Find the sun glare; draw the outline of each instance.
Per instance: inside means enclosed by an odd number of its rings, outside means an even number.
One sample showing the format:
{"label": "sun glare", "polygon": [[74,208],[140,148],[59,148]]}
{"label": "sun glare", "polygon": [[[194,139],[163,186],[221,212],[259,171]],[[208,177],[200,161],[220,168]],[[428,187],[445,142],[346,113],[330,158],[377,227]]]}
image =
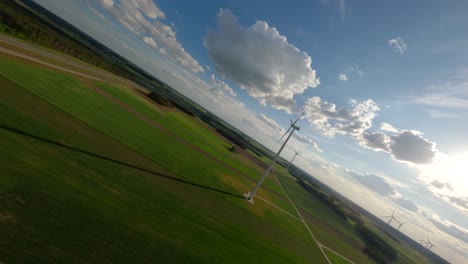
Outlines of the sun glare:
{"label": "sun glare", "polygon": [[468,191],[468,154],[467,152],[455,155],[446,156],[439,161],[436,166],[436,170],[431,173],[437,173],[438,179],[442,182],[446,182],[450,183],[455,190],[462,191],[460,190]]}

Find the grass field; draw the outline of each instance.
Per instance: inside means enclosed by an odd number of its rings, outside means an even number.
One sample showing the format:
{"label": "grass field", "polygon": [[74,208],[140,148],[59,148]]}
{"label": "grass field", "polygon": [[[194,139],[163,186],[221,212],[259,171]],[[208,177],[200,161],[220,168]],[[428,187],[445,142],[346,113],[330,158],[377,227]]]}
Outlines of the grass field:
{"label": "grass field", "polygon": [[325,252],[332,264],[349,264],[351,263],[341,257],[337,255],[331,251],[327,249],[324,249]]}
{"label": "grass field", "polygon": [[[166,116],[144,112],[150,109],[157,113],[153,106],[143,104],[147,110],[131,103],[131,95],[127,98],[114,94],[139,113],[161,126],[162,129],[128,111],[89,86],[96,85],[109,92],[107,85],[85,83],[67,75],[42,69],[7,59],[0,59],[2,98],[0,102],[0,166],[2,172],[0,182],[0,261],[9,262],[162,262],[249,263],[326,263],[317,246],[308,235],[302,223],[258,199],[253,207],[240,198],[240,192],[252,188],[253,184],[228,168],[233,165],[240,171],[258,178],[257,168],[244,165],[240,157],[232,158],[226,166],[214,161],[209,155],[219,155],[224,148],[223,141],[206,129],[190,133],[190,129],[196,130],[198,121],[188,120],[179,113],[171,113]],[[289,204],[280,198],[279,190],[274,182],[269,182],[272,191],[261,190],[260,195],[294,214]],[[203,140],[220,143],[218,148],[202,148],[203,155],[196,149]],[[177,136],[185,138],[192,146],[178,140]],[[171,135],[164,128],[181,134]],[[168,123],[161,122],[165,117]]]}

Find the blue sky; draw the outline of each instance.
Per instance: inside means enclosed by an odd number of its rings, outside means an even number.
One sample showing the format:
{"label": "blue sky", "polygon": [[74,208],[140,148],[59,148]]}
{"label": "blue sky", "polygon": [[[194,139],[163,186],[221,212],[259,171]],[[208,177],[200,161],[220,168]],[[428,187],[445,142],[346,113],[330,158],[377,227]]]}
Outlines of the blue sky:
{"label": "blue sky", "polygon": [[63,1],[36,0],[36,1],[212,111],[272,149],[286,127],[304,109],[306,117],[299,122],[301,129],[281,155],[291,159],[294,149],[301,151],[301,157],[295,160],[296,164],[378,216],[388,215],[396,206],[402,221],[412,221],[411,227],[400,229],[416,240],[429,236],[437,246],[432,250],[451,261],[461,263],[468,255],[468,141],[465,136],[468,129],[468,15],[468,2],[462,1],[359,1],[336,0],[298,1],[205,1],[98,0]]}

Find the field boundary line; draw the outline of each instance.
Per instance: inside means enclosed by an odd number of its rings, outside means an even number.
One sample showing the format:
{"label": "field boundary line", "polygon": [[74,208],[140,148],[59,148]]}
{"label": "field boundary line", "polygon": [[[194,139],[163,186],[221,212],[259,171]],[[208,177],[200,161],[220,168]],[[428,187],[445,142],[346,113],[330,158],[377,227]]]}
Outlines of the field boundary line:
{"label": "field boundary line", "polygon": [[[121,140],[113,136],[98,128],[91,123],[87,120],[83,119],[76,115],[72,113],[67,111],[58,105],[37,93],[30,90],[18,84],[14,81],[7,77],[2,75],[5,78],[9,80],[18,85],[32,94],[43,100],[64,112],[96,129],[98,131],[118,142],[128,147],[134,151],[139,153],[152,161],[157,163],[167,169],[175,173],[184,179],[192,182],[196,184],[199,183],[189,178],[182,173],[170,167],[166,164],[155,160],[150,156],[140,151],[132,146]],[[282,226],[270,221],[267,221],[272,225],[282,230],[295,236],[302,241],[310,243],[306,240],[290,230],[287,229]],[[232,205],[243,209],[247,212],[251,212],[244,208],[240,205],[233,202],[219,194],[212,192],[210,192],[228,201]],[[265,188],[270,192],[276,196],[280,195],[269,188]],[[109,100],[118,106],[116,102],[105,96],[103,98]],[[161,126],[162,127],[161,131],[166,132],[167,128]],[[85,86],[90,89],[95,90],[91,87],[89,87],[85,82]],[[115,99],[112,95],[112,99],[122,102],[116,98]],[[233,168],[234,172],[237,172],[237,169]],[[244,176],[245,174],[241,172],[241,175]],[[131,110],[136,111],[132,107]],[[102,91],[103,93],[107,94],[106,92]],[[146,119],[150,119],[149,118],[145,116]],[[151,120],[152,123],[156,121]],[[198,151],[199,148],[195,146]],[[256,216],[255,213],[251,215]],[[160,126],[158,123],[155,123],[159,126]],[[128,111],[132,114],[134,113]],[[189,142],[186,143],[190,144]]]}
{"label": "field boundary line", "polygon": [[286,211],[280,207],[265,199],[260,196],[256,195],[254,196],[257,198],[258,198],[268,204],[276,208],[293,218],[299,221],[301,221],[301,219],[297,217]]}
{"label": "field boundary line", "polygon": [[339,253],[324,245],[322,245],[322,247],[328,250],[342,258],[352,264],[356,264],[356,263],[343,256]]}
{"label": "field boundary line", "polygon": [[276,174],[275,176],[281,188],[285,194],[287,198],[290,202],[296,211],[300,218],[302,223],[303,223],[309,233],[319,248],[327,262],[330,264],[332,264],[332,262],[331,262],[326,254],[323,249],[323,246],[318,240],[308,226],[299,210],[298,209],[295,205],[290,197],[284,188],[279,179]]}

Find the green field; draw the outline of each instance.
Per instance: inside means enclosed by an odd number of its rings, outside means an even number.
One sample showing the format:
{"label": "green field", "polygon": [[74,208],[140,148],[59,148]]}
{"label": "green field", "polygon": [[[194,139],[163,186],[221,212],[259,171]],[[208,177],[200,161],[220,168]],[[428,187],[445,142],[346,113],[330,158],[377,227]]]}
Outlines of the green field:
{"label": "green field", "polygon": [[[301,222],[257,199],[254,207],[240,197],[242,192],[253,187],[253,183],[230,168],[234,167],[239,171],[257,179],[259,168],[243,162],[242,157],[232,157],[225,148],[228,144],[195,120],[190,120],[178,111],[163,115],[150,104],[132,104],[132,95],[116,88],[113,94],[160,127],[142,119],[90,87],[96,85],[109,92],[112,88],[104,84],[85,83],[67,75],[42,69],[7,59],[0,59],[0,84],[2,95],[0,102],[0,169],[0,261],[8,263],[24,262],[154,262],[255,263],[327,263]],[[269,182],[272,191],[263,190],[258,194],[294,213],[274,182]],[[219,143],[217,147],[201,148],[204,140]],[[223,157],[226,165],[213,160],[212,156]]]}
{"label": "green field", "polygon": [[327,249],[324,249],[325,252],[327,256],[331,262],[333,264],[349,264],[351,263],[341,257],[337,255],[331,251]]}

